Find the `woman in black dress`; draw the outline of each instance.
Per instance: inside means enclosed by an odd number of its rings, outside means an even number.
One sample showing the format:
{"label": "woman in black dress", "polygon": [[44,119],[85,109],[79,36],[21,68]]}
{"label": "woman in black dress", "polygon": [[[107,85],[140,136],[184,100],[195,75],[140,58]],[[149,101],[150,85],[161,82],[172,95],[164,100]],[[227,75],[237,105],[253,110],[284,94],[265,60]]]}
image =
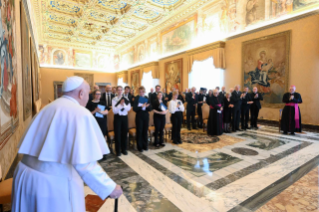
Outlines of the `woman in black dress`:
{"label": "woman in black dress", "polygon": [[[163,95],[162,92],[158,92],[157,97],[154,101],[153,104],[154,117],[155,133],[155,139],[154,146],[158,147],[161,146],[165,146],[163,139],[163,131],[165,126],[167,109],[162,100]],[[158,138],[159,136],[159,140]]]}
{"label": "woman in black dress", "polygon": [[229,133],[230,133],[230,127],[231,119],[232,109],[233,105],[230,102],[230,95],[231,97],[230,93],[226,93],[223,101],[223,106],[224,104],[223,111],[223,118],[224,128],[224,132]]}
{"label": "woman in black dress", "polygon": [[208,135],[212,135],[212,136],[216,135],[220,135],[223,133],[223,129],[222,110],[223,110],[222,103],[218,96],[218,90],[215,89],[213,92],[213,95],[208,99],[207,104],[209,104],[210,108],[210,111],[208,121],[207,131]]}
{"label": "woman in black dress", "polygon": [[99,125],[104,136],[106,136],[108,131],[107,128],[107,119],[108,109],[110,108],[107,108],[105,102],[100,100],[101,96],[101,94],[100,90],[96,90],[92,93],[93,95],[93,100],[89,101],[86,107],[92,114],[96,119]]}

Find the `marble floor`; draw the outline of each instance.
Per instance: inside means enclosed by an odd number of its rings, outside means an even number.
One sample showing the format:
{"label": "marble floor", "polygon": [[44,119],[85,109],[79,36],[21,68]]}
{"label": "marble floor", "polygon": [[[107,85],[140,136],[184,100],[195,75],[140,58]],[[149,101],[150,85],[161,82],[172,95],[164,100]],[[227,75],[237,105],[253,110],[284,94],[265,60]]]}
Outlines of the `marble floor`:
{"label": "marble floor", "polygon": [[[319,133],[307,132],[293,136],[278,134],[278,127],[260,126],[259,130],[250,130],[213,137],[208,136],[202,131],[192,131],[182,130],[182,138],[184,143],[180,145],[175,145],[169,142],[162,148],[151,147],[149,151],[139,152],[131,148],[127,156],[116,157],[112,155],[100,163],[111,178],[123,187],[124,193],[119,199],[119,212],[134,212],[209,212],[240,211],[247,212],[251,211],[266,212],[294,212],[319,211],[319,175]],[[85,186],[87,212],[101,212],[114,211],[114,200],[110,199],[102,201],[89,187]]]}
{"label": "marble floor", "polygon": [[[157,149],[153,148],[146,152],[141,153],[131,149],[128,155],[117,158],[111,155],[104,161],[100,163],[110,177],[123,187],[124,194],[119,200],[119,211],[138,212],[156,211],[160,212],[181,211],[189,212],[228,211],[255,211],[262,212],[319,211],[318,167],[319,161],[319,133],[307,132],[293,136],[279,134],[277,127],[260,126],[259,130],[250,130],[214,137],[210,137],[201,131],[182,131],[183,145],[177,145],[167,142],[165,147]],[[85,190],[86,194],[87,211],[93,212],[97,211],[101,212],[114,210],[114,200],[101,201],[87,186]]]}

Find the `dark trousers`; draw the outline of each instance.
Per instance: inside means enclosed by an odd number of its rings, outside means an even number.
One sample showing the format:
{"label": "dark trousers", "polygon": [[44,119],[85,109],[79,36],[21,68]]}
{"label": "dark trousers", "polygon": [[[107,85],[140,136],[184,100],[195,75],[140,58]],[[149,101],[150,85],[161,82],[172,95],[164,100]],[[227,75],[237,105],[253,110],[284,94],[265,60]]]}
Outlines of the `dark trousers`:
{"label": "dark trousers", "polygon": [[163,132],[165,125],[166,119],[165,115],[155,114],[154,113],[154,117],[155,133],[155,140],[154,145],[161,144],[163,143]]}
{"label": "dark trousers", "polygon": [[181,112],[175,112],[175,113],[171,115],[172,131],[172,139],[174,143],[176,143],[182,140],[181,139],[180,133],[183,119],[183,113]]}
{"label": "dark trousers", "polygon": [[202,105],[199,104],[197,109],[198,117],[198,125],[201,129],[203,124],[202,113],[202,107],[201,109]]}
{"label": "dark trousers", "polygon": [[249,108],[247,107],[242,107],[241,110],[241,128],[244,129],[248,128],[249,112]]}
{"label": "dark trousers", "polygon": [[192,120],[192,125],[194,130],[196,128],[195,115],[195,109],[194,109],[190,112],[187,111],[187,126],[189,130],[190,128],[191,118]]}
{"label": "dark trousers", "polygon": [[115,145],[116,153],[119,154],[122,152],[128,151],[127,150],[127,142],[128,124],[128,117],[126,116],[114,115],[114,127],[115,141]]}
{"label": "dark trousers", "polygon": [[145,150],[149,149],[148,148],[148,135],[149,119],[149,115],[147,111],[144,111],[136,113],[136,120],[135,118],[136,126],[136,131],[137,149],[140,151],[144,149]]}
{"label": "dark trousers", "polygon": [[251,110],[251,127],[257,127],[258,113],[259,115],[259,108],[255,105],[253,104],[251,107],[250,112]]}
{"label": "dark trousers", "polygon": [[237,130],[239,129],[240,115],[241,111],[240,108],[235,108],[233,109],[232,118],[232,128],[233,130]]}

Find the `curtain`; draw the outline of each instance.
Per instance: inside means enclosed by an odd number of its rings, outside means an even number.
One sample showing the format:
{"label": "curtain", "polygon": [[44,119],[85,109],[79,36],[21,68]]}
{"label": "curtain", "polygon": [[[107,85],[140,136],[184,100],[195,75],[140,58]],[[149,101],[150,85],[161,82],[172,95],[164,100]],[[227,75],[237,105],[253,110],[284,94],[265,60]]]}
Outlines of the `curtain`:
{"label": "curtain", "polygon": [[191,72],[194,61],[202,61],[208,59],[209,57],[213,57],[213,65],[214,65],[216,69],[225,69],[225,52],[224,48],[225,46],[225,42],[215,42],[217,43],[210,44],[188,51],[187,50],[188,58],[188,62],[187,69],[189,74]]}
{"label": "curtain", "polygon": [[159,63],[157,62],[150,62],[152,63],[148,63],[144,65],[143,65],[140,67],[143,73],[147,73],[151,71],[152,73],[152,77],[155,79],[159,79],[160,75],[159,70]]}
{"label": "curtain", "polygon": [[127,84],[128,82],[128,72],[126,71],[122,72],[117,73],[117,81],[121,78],[123,78],[123,82]]}

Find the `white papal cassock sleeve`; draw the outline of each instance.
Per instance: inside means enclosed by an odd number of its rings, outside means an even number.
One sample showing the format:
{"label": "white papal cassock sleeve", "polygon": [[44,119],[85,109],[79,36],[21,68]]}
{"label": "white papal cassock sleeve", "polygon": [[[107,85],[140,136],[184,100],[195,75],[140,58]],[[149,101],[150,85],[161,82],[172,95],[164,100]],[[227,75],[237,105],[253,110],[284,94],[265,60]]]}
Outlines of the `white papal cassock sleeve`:
{"label": "white papal cassock sleeve", "polygon": [[89,162],[91,163],[83,164],[73,165],[75,169],[81,177],[86,184],[103,200],[107,198],[112,192],[115,188],[116,187],[116,183],[111,179],[97,162]]}

